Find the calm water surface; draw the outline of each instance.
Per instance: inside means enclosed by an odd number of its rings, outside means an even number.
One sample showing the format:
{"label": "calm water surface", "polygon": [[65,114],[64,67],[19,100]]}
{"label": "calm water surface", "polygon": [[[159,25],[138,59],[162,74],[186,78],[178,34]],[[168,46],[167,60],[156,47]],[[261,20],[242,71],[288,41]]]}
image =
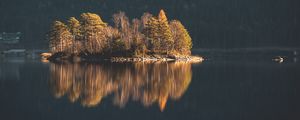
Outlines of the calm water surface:
{"label": "calm water surface", "polygon": [[282,63],[275,62],[268,58],[243,59],[246,57],[241,55],[229,56],[221,56],[207,55],[209,59],[201,64],[178,63],[157,63],[153,64],[143,63],[78,63],[74,64],[68,63],[43,63],[37,60],[1,60],[0,65],[0,114],[1,118],[10,119],[21,119],[42,120],[65,119],[81,120],[82,119],[115,119],[146,120],[165,119],[232,120],[300,120],[300,65],[296,58],[292,58]]}

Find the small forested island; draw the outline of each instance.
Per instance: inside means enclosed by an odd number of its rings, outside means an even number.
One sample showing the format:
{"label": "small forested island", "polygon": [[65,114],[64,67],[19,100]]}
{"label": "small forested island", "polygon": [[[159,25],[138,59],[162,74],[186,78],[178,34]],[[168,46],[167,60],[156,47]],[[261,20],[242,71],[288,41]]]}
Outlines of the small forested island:
{"label": "small forested island", "polygon": [[155,16],[149,13],[144,13],[140,19],[134,19],[130,22],[124,12],[115,13],[112,18],[114,26],[109,26],[107,23],[103,22],[99,15],[92,13],[81,13],[79,21],[74,17],[70,17],[66,24],[60,21],[55,21],[51,27],[51,29],[47,35],[47,39],[49,40],[50,53],[46,53],[42,54],[42,57],[51,61],[69,60],[74,61],[80,61],[84,60],[88,61],[107,60],[120,62],[125,61],[173,61],[177,60],[188,61],[203,61],[202,57],[191,56],[192,40],[188,32],[179,20],[168,21],[167,17],[164,10],[160,10],[159,15]]}

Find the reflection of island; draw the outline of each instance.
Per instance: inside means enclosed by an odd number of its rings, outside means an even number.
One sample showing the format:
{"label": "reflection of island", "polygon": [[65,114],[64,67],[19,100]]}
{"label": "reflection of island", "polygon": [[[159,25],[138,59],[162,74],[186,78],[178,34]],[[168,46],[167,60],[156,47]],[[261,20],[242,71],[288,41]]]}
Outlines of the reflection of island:
{"label": "reflection of island", "polygon": [[113,95],[113,103],[121,107],[124,107],[128,100],[139,101],[145,106],[149,106],[157,102],[162,112],[164,110],[166,103],[169,98],[175,100],[180,98],[187,89],[192,77],[191,66],[189,63],[177,62],[168,63],[164,62],[165,63],[132,63],[128,64],[120,63],[86,64],[57,64],[51,63],[50,68],[51,73],[50,86],[53,93],[56,98],[60,98],[66,94],[71,102],[80,101],[83,106],[91,107],[99,104],[103,98],[111,94]]}

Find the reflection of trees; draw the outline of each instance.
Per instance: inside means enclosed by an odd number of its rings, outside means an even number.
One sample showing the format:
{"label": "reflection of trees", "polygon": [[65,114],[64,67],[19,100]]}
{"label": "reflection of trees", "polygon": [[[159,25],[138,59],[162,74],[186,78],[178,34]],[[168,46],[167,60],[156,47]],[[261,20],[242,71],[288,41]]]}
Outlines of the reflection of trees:
{"label": "reflection of trees", "polygon": [[52,91],[55,97],[58,98],[67,95],[70,101],[73,102],[79,100],[83,106],[89,106],[87,107],[95,106],[100,103],[102,98],[111,94],[113,95],[113,103],[121,107],[125,106],[125,105],[129,99],[142,102],[146,107],[157,102],[161,110],[163,110],[168,99],[170,98],[175,100],[180,98],[186,90],[191,80],[192,73],[191,72],[191,67],[190,63],[174,62],[171,63],[122,63],[86,64],[51,64],[50,67],[51,74],[50,85]]}

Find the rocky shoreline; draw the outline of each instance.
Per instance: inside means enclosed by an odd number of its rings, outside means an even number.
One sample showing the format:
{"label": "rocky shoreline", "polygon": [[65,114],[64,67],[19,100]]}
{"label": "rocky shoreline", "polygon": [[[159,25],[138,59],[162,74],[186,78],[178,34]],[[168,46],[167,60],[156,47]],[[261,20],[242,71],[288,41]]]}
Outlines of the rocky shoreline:
{"label": "rocky shoreline", "polygon": [[177,56],[173,58],[169,57],[113,57],[109,60],[112,62],[158,62],[156,61],[165,62],[175,61],[192,62],[201,62],[205,59],[203,57],[195,56]]}
{"label": "rocky shoreline", "polygon": [[79,62],[84,61],[91,62],[102,61],[121,62],[169,62],[174,61],[189,62],[193,62],[198,63],[196,62],[201,62],[205,59],[203,57],[197,56],[189,56],[163,55],[153,55],[141,57],[110,57],[86,56],[83,57],[79,56],[61,56],[51,55],[51,53],[42,53],[41,55],[41,59],[43,60],[54,61],[52,62],[64,61]]}

